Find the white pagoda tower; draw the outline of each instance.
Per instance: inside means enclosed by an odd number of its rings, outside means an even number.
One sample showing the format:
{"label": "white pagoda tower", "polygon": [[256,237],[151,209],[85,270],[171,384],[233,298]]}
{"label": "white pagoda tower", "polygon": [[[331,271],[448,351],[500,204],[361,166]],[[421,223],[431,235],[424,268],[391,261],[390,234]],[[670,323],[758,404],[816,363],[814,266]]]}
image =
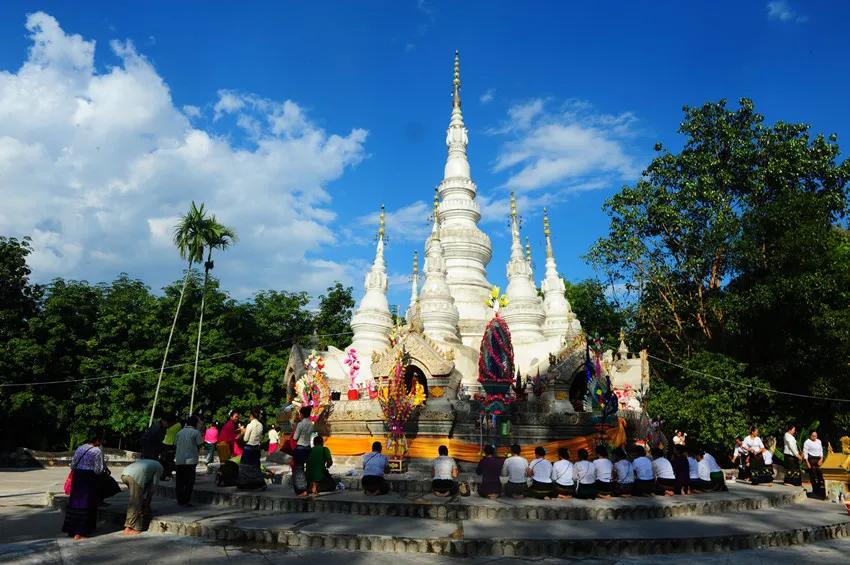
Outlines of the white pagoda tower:
{"label": "white pagoda tower", "polygon": [[446,139],[448,154],[444,170],[444,178],[437,188],[442,202],[439,207],[440,237],[446,268],[446,279],[460,317],[458,330],[465,345],[475,348],[479,346],[485,325],[490,317],[490,312],[485,303],[491,288],[486,276],[486,268],[492,256],[490,238],[477,227],[481,217],[479,204],[476,200],[476,185],[472,180],[467,156],[468,134],[461,111],[459,54],[455,52],[452,113]]}

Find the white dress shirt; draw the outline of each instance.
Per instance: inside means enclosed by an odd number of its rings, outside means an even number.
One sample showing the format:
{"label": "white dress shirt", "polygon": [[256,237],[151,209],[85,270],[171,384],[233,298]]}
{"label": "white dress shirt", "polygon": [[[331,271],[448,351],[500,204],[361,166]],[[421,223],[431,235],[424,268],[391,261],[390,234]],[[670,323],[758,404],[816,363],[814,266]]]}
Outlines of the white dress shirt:
{"label": "white dress shirt", "polygon": [[600,457],[592,461],[596,471],[596,479],[603,482],[611,482],[612,478],[613,464],[609,459]]}
{"label": "white dress shirt", "polygon": [[710,468],[709,464],[704,457],[702,460],[698,462],[698,479],[706,482],[710,482]]}
{"label": "white dress shirt", "polygon": [[764,449],[764,445],[762,440],[759,436],[753,437],[752,435],[748,435],[743,441],[743,445],[749,452],[753,452],[757,453]]}
{"label": "white dress shirt", "polygon": [[666,458],[662,456],[652,461],[652,465],[655,477],[658,479],[675,479],[675,474],[673,470],[671,462]]}
{"label": "white dress shirt", "polygon": [[654,480],[654,467],[651,460],[645,456],[640,456],[633,461],[632,465],[634,469],[634,473],[637,480],[645,481],[650,480]]}
{"label": "white dress shirt", "polygon": [[532,474],[532,479],[537,482],[542,483],[551,483],[552,481],[551,477],[552,471],[552,463],[545,459],[541,458],[537,458],[529,464]]}
{"label": "white dress shirt", "polygon": [[562,459],[553,464],[551,477],[554,482],[562,486],[572,486],[574,483],[573,472],[574,474],[573,463],[568,460]]}
{"label": "white dress shirt", "polygon": [[581,484],[589,485],[590,484],[595,484],[597,478],[596,475],[596,467],[589,461],[581,460],[574,464],[574,480]]}
{"label": "white dress shirt", "polygon": [[621,484],[629,484],[634,482],[634,471],[632,463],[627,459],[621,459],[614,465],[616,472],[617,482]]}
{"label": "white dress shirt", "polygon": [[790,433],[786,432],[784,435],[784,444],[783,453],[795,457],[799,457],[799,451],[797,443],[795,436]]}
{"label": "white dress shirt", "polygon": [[803,448],[804,458],[808,459],[810,457],[820,458],[823,457],[823,450],[821,441],[819,439],[812,441],[811,439],[807,439],[804,443]]}
{"label": "white dress shirt", "polygon": [[703,461],[707,462],[708,469],[710,473],[718,472],[722,472],[722,470],[717,463],[715,459],[711,454],[706,452],[703,456]]}
{"label": "white dress shirt", "polygon": [[243,439],[246,445],[259,446],[262,440],[263,434],[263,427],[259,420],[255,419],[252,419],[245,428]]}
{"label": "white dress shirt", "polygon": [[525,484],[527,481],[527,477],[528,461],[524,458],[518,455],[514,455],[505,460],[502,469],[502,476],[508,477],[508,482],[520,484]]}
{"label": "white dress shirt", "polygon": [[689,479],[699,479],[698,463],[694,457],[687,457],[689,468]]}

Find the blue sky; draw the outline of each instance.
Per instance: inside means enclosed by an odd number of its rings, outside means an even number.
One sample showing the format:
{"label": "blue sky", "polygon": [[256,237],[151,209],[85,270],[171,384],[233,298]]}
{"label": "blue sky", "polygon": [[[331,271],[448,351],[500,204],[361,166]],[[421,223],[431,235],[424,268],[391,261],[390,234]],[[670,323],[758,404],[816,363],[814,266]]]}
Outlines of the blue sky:
{"label": "blue sky", "polygon": [[464,116],[470,133],[469,159],[485,212],[482,226],[494,243],[488,278],[502,285],[508,251],[507,195],[516,189],[539,276],[542,272],[542,207],[549,205],[559,268],[571,281],[595,274],[580,258],[608,226],[600,204],[646,166],[656,140],[676,148],[682,105],[750,96],[768,120],[802,121],[849,144],[850,3],[783,1],[765,2],[595,2],[591,3],[423,2],[232,3],[3,2],[0,6],[0,193],[0,234],[34,236],[33,277],[43,282],[57,275],[100,282],[125,271],[156,288],[180,276],[181,262],[167,242],[168,228],[194,197],[239,231],[242,241],[215,263],[223,286],[241,298],[265,287],[318,293],[336,279],[359,288],[373,253],[372,232],[380,203],[389,211],[390,302],[406,305],[411,254],[423,245],[433,188],[441,179],[449,114],[453,51],[460,49]]}

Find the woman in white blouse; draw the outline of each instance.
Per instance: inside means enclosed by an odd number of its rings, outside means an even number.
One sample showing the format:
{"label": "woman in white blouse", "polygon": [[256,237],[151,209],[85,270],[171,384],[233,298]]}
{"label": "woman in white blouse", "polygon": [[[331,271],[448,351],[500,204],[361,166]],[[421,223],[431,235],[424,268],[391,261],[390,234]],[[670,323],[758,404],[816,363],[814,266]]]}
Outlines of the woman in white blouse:
{"label": "woman in white blouse", "polygon": [[816,431],[814,431],[810,434],[810,438],[805,441],[803,447],[803,454],[812,486],[812,493],[823,498],[825,497],[824,479],[821,469],[823,462],[823,447]]}
{"label": "woman in white blouse", "polygon": [[794,424],[789,424],[784,435],[784,446],[783,450],[785,474],[784,475],[784,483],[796,486],[801,486],[802,482],[800,462],[802,458],[799,452],[796,436],[796,428]]}

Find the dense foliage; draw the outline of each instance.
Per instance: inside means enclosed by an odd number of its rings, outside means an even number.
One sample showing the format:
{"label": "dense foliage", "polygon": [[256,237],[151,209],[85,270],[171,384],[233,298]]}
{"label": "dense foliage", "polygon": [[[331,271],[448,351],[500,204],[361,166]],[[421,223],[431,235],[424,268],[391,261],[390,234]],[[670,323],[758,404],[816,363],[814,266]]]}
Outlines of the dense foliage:
{"label": "dense foliage", "polygon": [[[805,425],[820,417],[823,433],[833,440],[850,426],[850,403],[760,392],[745,385],[831,399],[850,398],[850,236],[847,229],[850,160],[841,161],[836,136],[810,135],[808,125],[779,122],[769,126],[746,98],[733,110],[724,101],[686,108],[679,132],[685,137],[684,148],[677,153],[656,145],[657,154],[637,183],[624,188],[605,203],[610,219],[609,234],[595,244],[589,255],[616,284],[624,284],[638,296],[633,313],[631,345],[649,348],[650,353],[691,369],[687,370],[654,360],[651,409],[671,426],[694,430],[699,439],[711,443],[729,443],[731,434],[745,434],[747,424],[767,425],[771,433],[779,433],[782,421]],[[729,379],[725,383],[704,375]]]}
{"label": "dense foliage", "polygon": [[[4,448],[22,445],[45,449],[66,448],[94,430],[105,433],[113,446],[131,444],[147,423],[162,354],[173,317],[183,278],[165,288],[161,295],[154,294],[143,282],[121,275],[109,285],[57,279],[45,287],[30,284],[26,258],[31,251],[29,241],[0,237],[0,335],[5,346],[0,349],[0,384],[92,379],[87,381],[22,387],[0,387],[0,426]],[[293,339],[311,347],[312,334],[346,333],[351,314],[352,290],[337,283],[319,298],[315,311],[307,294],[263,290],[248,302],[236,301],[219,288],[216,279],[209,278],[196,399],[196,411],[221,420],[229,409],[259,405],[273,418],[284,399],[283,374]],[[191,271],[158,403],[162,410],[185,413],[188,409],[201,296],[202,274]]]}

